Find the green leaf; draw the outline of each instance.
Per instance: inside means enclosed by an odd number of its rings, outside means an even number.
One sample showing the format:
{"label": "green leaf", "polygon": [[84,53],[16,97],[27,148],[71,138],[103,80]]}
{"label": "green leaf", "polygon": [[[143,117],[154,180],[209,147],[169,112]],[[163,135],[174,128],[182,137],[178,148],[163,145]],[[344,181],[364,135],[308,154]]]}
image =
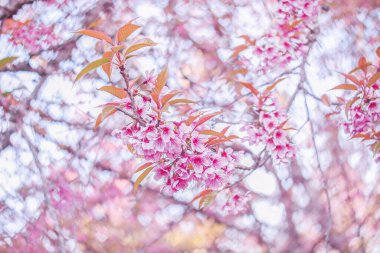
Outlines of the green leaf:
{"label": "green leaf", "polygon": [[17,59],[17,57],[13,57],[13,56],[11,57],[7,57],[0,60],[0,69],[4,68],[6,65],[12,62],[16,59]]}
{"label": "green leaf", "polygon": [[83,69],[80,72],[77,76],[74,82],[74,83],[76,82],[82,77],[89,72],[99,67],[100,66],[109,62],[109,59],[105,58],[101,58],[101,59],[96,60],[90,63]]}

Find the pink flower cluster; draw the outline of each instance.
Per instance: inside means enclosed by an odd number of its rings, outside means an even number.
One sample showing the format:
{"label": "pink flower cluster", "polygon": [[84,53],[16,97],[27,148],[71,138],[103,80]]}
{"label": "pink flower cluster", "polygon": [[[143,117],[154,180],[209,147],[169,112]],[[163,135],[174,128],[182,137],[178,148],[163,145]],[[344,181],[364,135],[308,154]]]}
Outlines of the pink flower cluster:
{"label": "pink flower cluster", "polygon": [[249,199],[249,194],[248,192],[244,194],[242,194],[236,193],[231,196],[223,206],[222,209],[223,213],[227,215],[235,215],[243,212],[247,210],[249,206],[248,206],[250,198]]}
{"label": "pink flower cluster", "polygon": [[28,51],[35,52],[44,49],[46,49],[55,43],[57,39],[54,33],[52,26],[47,26],[43,24],[39,23],[35,23],[30,21],[24,22],[25,23],[12,20],[7,20],[4,27],[5,32],[11,35],[9,41],[14,45],[23,45]]}
{"label": "pink flower cluster", "polygon": [[[342,124],[346,133],[347,133],[352,137],[366,138],[368,140],[376,141],[372,143],[374,144],[380,141],[380,136],[377,135],[377,131],[379,131],[380,117],[380,84],[374,83],[372,86],[368,87],[365,85],[359,88],[360,90],[356,100],[353,104],[348,101],[339,109],[343,111],[347,110],[346,118]],[[378,148],[375,148],[376,161],[380,163],[380,153],[378,152]]]}
{"label": "pink flower cluster", "polygon": [[287,121],[286,115],[278,110],[275,101],[270,94],[266,95],[260,95],[259,100],[253,108],[255,115],[258,115],[253,123],[242,127],[247,132],[248,136],[244,138],[251,145],[255,145],[260,144],[264,145],[266,150],[271,154],[273,160],[278,163],[286,163],[290,158],[294,157],[294,145],[291,143],[284,127]]}
{"label": "pink flower cluster", "polygon": [[215,189],[223,186],[227,181],[227,176],[233,171],[238,160],[238,154],[235,154],[231,148],[224,149],[209,145],[210,137],[199,132],[196,129],[199,125],[197,121],[189,124],[184,121],[172,122],[160,120],[157,111],[157,107],[150,98],[136,93],[133,100],[125,99],[121,107],[125,111],[132,116],[135,110],[138,117],[144,121],[143,125],[137,119],[120,130],[114,131],[114,135],[119,138],[139,157],[149,162],[154,163],[155,169],[155,179],[165,181],[164,189],[173,192],[185,189],[192,183],[200,183],[208,188]]}
{"label": "pink flower cluster", "polygon": [[318,14],[319,0],[280,0],[278,9],[276,14],[277,22],[270,32],[259,39],[254,47],[254,53],[253,57],[259,57],[259,64],[256,69],[256,71],[265,73],[277,66],[285,66],[306,52],[307,48],[307,45],[311,39],[310,36],[317,20]]}

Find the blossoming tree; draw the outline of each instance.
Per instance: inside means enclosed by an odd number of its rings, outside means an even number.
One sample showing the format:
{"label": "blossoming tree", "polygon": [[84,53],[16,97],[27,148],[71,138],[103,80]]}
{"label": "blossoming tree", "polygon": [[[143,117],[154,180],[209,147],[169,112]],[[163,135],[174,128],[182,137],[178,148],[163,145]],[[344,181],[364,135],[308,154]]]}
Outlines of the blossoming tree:
{"label": "blossoming tree", "polygon": [[378,167],[380,156],[380,87],[380,1],[291,0],[265,1],[228,0],[224,1],[194,0],[145,1],[69,0],[29,1],[2,1],[1,4],[0,106],[0,252],[375,252],[380,251]]}

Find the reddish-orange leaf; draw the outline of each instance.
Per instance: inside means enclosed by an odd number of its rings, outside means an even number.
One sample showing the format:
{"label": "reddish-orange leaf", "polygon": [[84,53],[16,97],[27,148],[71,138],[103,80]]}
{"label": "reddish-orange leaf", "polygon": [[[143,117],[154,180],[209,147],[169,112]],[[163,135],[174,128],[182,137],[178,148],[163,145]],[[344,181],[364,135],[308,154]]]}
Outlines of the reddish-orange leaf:
{"label": "reddish-orange leaf", "polygon": [[141,27],[137,25],[130,23],[133,21],[131,21],[129,22],[118,30],[117,35],[117,43],[123,42],[135,31],[139,28]]}
{"label": "reddish-orange leaf", "polygon": [[136,192],[140,184],[145,178],[154,168],[155,167],[151,167],[142,172],[135,182],[134,185],[134,192]]}
{"label": "reddish-orange leaf", "polygon": [[372,86],[380,77],[380,72],[376,72],[369,80],[367,86],[368,87]]}
{"label": "reddish-orange leaf", "polygon": [[86,29],[83,29],[76,32],[76,33],[88,36],[101,40],[103,40],[111,44],[113,44],[111,37],[104,33],[99,31]]}
{"label": "reddish-orange leaf", "polygon": [[214,112],[216,113],[211,113],[204,116],[199,119],[194,128],[194,129],[203,124],[214,117],[222,113],[220,112]]}
{"label": "reddish-orange leaf", "polygon": [[163,88],[166,83],[168,76],[167,67],[165,67],[160,73],[158,76],[156,81],[156,85],[152,92],[152,97],[155,102],[158,107],[159,105],[159,97],[161,92]]}
{"label": "reddish-orange leaf", "polygon": [[353,75],[350,74],[340,73],[341,74],[347,79],[351,81],[357,85],[360,86],[361,84],[359,80]]}
{"label": "reddish-orange leaf", "polygon": [[223,134],[219,132],[212,130],[203,130],[198,133],[205,135],[210,135],[222,138],[226,138],[227,137]]}
{"label": "reddish-orange leaf", "polygon": [[230,59],[234,58],[240,54],[240,52],[241,52],[247,49],[249,47],[246,45],[240,45],[238,46],[233,49],[233,53],[232,54],[229,58]]}
{"label": "reddish-orange leaf", "polygon": [[136,43],[129,47],[124,51],[124,54],[127,55],[142,48],[152,46],[154,46],[158,44],[149,39],[145,39],[141,41]]}
{"label": "reddish-orange leaf", "polygon": [[145,169],[149,167],[155,163],[151,162],[148,162],[144,164],[143,164],[136,169],[135,172],[136,173]]}
{"label": "reddish-orange leaf", "polygon": [[379,46],[376,50],[376,53],[379,58],[380,58],[380,48]]}
{"label": "reddish-orange leaf", "polygon": [[197,102],[187,99],[173,99],[175,100],[171,100],[169,103],[170,105],[183,104],[195,103]]}
{"label": "reddish-orange leaf", "polygon": [[101,113],[98,116],[96,120],[95,129],[94,127],[95,131],[103,121],[107,118],[113,114],[117,111],[113,106],[107,106],[103,108]]}
{"label": "reddish-orange leaf", "polygon": [[359,61],[358,62],[358,66],[362,71],[366,71],[367,62],[365,57],[360,57]]}
{"label": "reddish-orange leaf", "polygon": [[282,78],[275,81],[275,82],[266,88],[264,92],[268,92],[275,88],[276,85],[285,79],[286,78]]}
{"label": "reddish-orange leaf", "polygon": [[112,68],[112,61],[114,53],[112,52],[106,52],[103,54],[103,58],[105,58],[109,60],[109,62],[102,65],[102,68],[103,70],[107,75],[109,79],[111,78]]}
{"label": "reddish-orange leaf", "polygon": [[171,92],[162,97],[161,102],[161,106],[164,107],[167,102],[175,96],[179,94],[181,92],[176,91],[172,91],[174,92]]}
{"label": "reddish-orange leaf", "polygon": [[207,146],[212,146],[224,143],[225,142],[231,141],[231,140],[239,138],[237,136],[233,135],[227,137],[226,138],[220,139],[211,140],[206,143]]}
{"label": "reddish-orange leaf", "polygon": [[245,82],[239,82],[239,83],[248,89],[255,95],[257,96],[259,93],[257,90],[257,89],[254,88],[252,84]]}
{"label": "reddish-orange leaf", "polygon": [[206,189],[202,191],[193,198],[191,202],[192,203],[198,199],[213,192],[214,191],[210,189]]}
{"label": "reddish-orange leaf", "polygon": [[336,89],[351,90],[357,90],[357,86],[356,86],[352,84],[341,84],[331,89],[332,90]]}
{"label": "reddish-orange leaf", "polygon": [[197,115],[195,115],[189,116],[187,120],[185,121],[186,125],[190,126],[195,120],[203,114],[203,112]]}
{"label": "reddish-orange leaf", "polygon": [[331,103],[329,98],[325,93],[323,96],[322,94],[321,101],[327,106],[331,106]]}
{"label": "reddish-orange leaf", "polygon": [[99,90],[104,91],[109,93],[121,99],[126,98],[127,96],[127,92],[124,90],[120,88],[113,86],[104,86],[98,89]]}

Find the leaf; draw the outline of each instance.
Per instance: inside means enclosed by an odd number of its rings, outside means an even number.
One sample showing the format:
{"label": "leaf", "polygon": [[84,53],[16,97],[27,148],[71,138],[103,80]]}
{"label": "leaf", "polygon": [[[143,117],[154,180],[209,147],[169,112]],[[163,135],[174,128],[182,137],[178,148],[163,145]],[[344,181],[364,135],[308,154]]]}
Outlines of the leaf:
{"label": "leaf", "polygon": [[349,90],[357,90],[357,86],[356,86],[352,84],[341,84],[331,89],[332,90],[338,89]]}
{"label": "leaf", "polygon": [[350,74],[340,73],[342,75],[347,79],[351,81],[357,85],[360,86],[361,84],[360,82],[355,76]]}
{"label": "leaf", "polygon": [[139,26],[131,23],[134,21],[132,20],[125,25],[120,28],[117,33],[117,41],[118,43],[123,42],[135,31],[139,28],[141,27]]}
{"label": "leaf", "polygon": [[127,92],[123,89],[113,86],[104,86],[98,89],[99,90],[104,91],[109,93],[121,99],[128,97],[127,96]]}
{"label": "leaf", "polygon": [[186,125],[189,126],[199,117],[204,113],[202,113],[197,115],[192,115],[188,117],[188,118],[185,122]]}
{"label": "leaf", "polygon": [[239,55],[242,51],[246,50],[249,47],[246,45],[240,45],[236,47],[233,50],[233,52],[229,58],[230,59],[234,58]]}
{"label": "leaf", "polygon": [[331,103],[329,98],[325,93],[323,96],[322,94],[321,100],[323,103],[324,104],[327,106],[331,106]]}
{"label": "leaf", "polygon": [[210,135],[222,138],[226,138],[227,137],[223,134],[213,130],[203,130],[198,133],[205,135]]}
{"label": "leaf", "polygon": [[208,114],[200,118],[196,124],[194,128],[194,129],[203,124],[212,118],[222,113],[223,112],[217,112],[209,114]]}
{"label": "leaf", "polygon": [[103,58],[96,60],[90,63],[83,69],[80,72],[77,76],[74,82],[74,83],[76,82],[82,77],[89,72],[95,69],[104,64],[109,62],[110,61],[106,58]]}
{"label": "leaf", "polygon": [[118,45],[118,46],[111,47],[112,52],[116,53],[117,52],[125,48],[126,47],[122,45]]}
{"label": "leaf", "polygon": [[142,172],[135,182],[134,185],[134,192],[136,192],[140,184],[145,178],[154,168],[155,167],[151,167]]}
{"label": "leaf", "polygon": [[380,48],[379,46],[376,50],[376,53],[379,58],[380,58]]}
{"label": "leaf", "polygon": [[380,72],[376,72],[369,80],[367,86],[367,87],[371,87],[375,82],[376,84],[376,82],[380,77]]}
{"label": "leaf", "polygon": [[76,33],[88,36],[101,40],[103,40],[111,44],[113,44],[111,37],[110,37],[104,33],[99,31],[93,30],[82,29],[82,30],[77,31]]}
{"label": "leaf", "polygon": [[259,94],[258,90],[254,88],[252,84],[245,82],[238,82],[246,88],[250,90],[253,94],[257,96]]}
{"label": "leaf", "polygon": [[149,39],[144,39],[144,40],[132,45],[133,46],[128,47],[124,52],[125,55],[131,54],[130,53],[140,49],[144,47],[154,46],[158,44]]}
{"label": "leaf", "polygon": [[234,135],[229,136],[222,139],[214,139],[207,142],[206,141],[206,146],[212,146],[224,143],[230,141],[234,139],[237,139],[238,137]]}
{"label": "leaf", "polygon": [[361,70],[365,72],[366,71],[367,61],[365,57],[360,57],[360,58],[358,62],[358,66]]}
{"label": "leaf", "polygon": [[275,88],[276,85],[282,81],[286,79],[285,78],[281,78],[281,79],[276,80],[274,83],[267,87],[264,91],[266,93],[270,91]]}
{"label": "leaf", "polygon": [[154,164],[153,162],[148,162],[138,167],[135,171],[135,173],[136,173],[145,169]]}
{"label": "leaf", "polygon": [[109,60],[109,62],[102,65],[102,68],[103,70],[107,75],[109,79],[111,78],[112,68],[111,63],[112,65],[112,61],[114,54],[113,52],[106,52],[103,54],[103,58],[105,58]]}
{"label": "leaf", "polygon": [[164,107],[167,102],[171,100],[170,99],[179,94],[181,92],[176,91],[172,91],[174,92],[171,92],[162,97],[161,102],[161,106]]}
{"label": "leaf", "polygon": [[201,209],[201,210],[206,208],[206,207],[210,205],[215,198],[217,194],[216,192],[211,192],[213,193],[210,193],[201,198],[199,204],[199,209]]}
{"label": "leaf", "polygon": [[187,99],[173,99],[175,100],[171,100],[169,103],[170,105],[183,104],[195,103],[197,102]]}
{"label": "leaf", "polygon": [[107,118],[113,114],[117,111],[114,106],[107,106],[103,108],[101,113],[98,116],[96,120],[96,123],[94,129],[95,131],[103,121]]}
{"label": "leaf", "polygon": [[163,88],[166,83],[168,76],[167,67],[165,67],[160,73],[158,76],[156,81],[156,85],[152,92],[152,97],[155,102],[158,108],[159,104],[159,97],[161,92]]}
{"label": "leaf", "polygon": [[12,57],[7,57],[0,60],[0,69],[4,68],[6,65],[12,62],[16,59],[17,59],[17,57],[11,56]]}
{"label": "leaf", "polygon": [[191,202],[192,203],[198,199],[204,196],[213,192],[213,190],[211,189],[206,189],[202,191],[193,198]]}

